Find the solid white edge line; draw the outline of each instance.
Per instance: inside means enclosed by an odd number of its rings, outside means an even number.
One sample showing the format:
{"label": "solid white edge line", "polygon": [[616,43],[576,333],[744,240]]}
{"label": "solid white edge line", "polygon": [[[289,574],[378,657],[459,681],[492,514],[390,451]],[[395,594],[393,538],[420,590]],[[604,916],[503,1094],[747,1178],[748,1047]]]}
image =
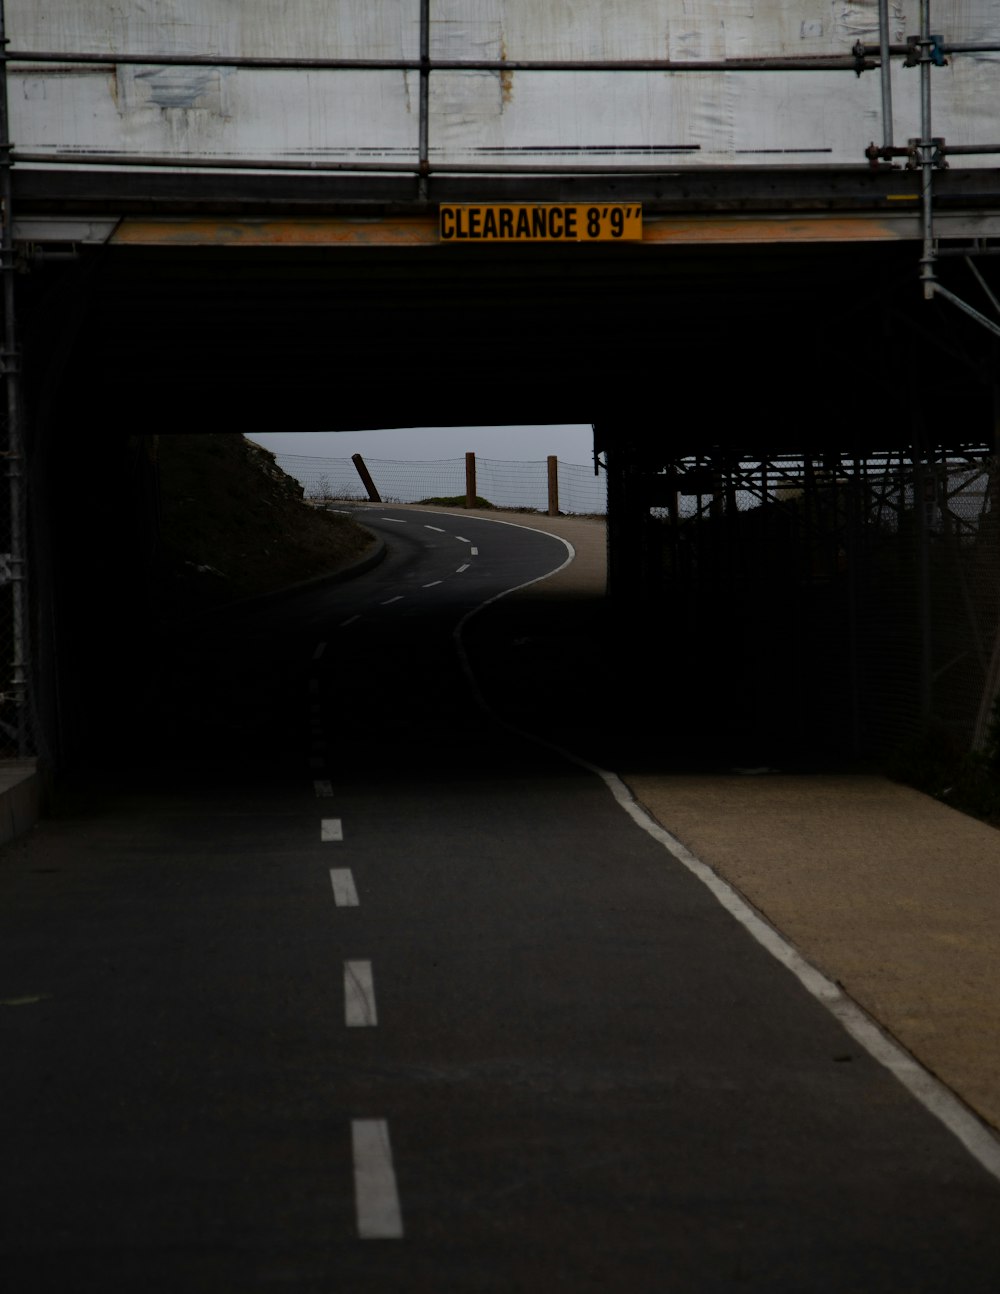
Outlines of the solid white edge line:
{"label": "solid white edge line", "polygon": [[339,818],[326,818],[321,820],[321,842],[339,842],[343,841],[343,835],[342,820]]}
{"label": "solid white edge line", "polygon": [[859,1045],[894,1075],[913,1096],[953,1134],[985,1170],[1000,1180],[1000,1143],[993,1132],[952,1091],[882,1029],[841,987],[810,963],[726,881],[660,825],[636,801],[630,791],[617,775],[592,765],[586,765],[602,779],[618,803],[640,827],[661,844],[679,862],[699,879],[730,914],[771,954],[797,977],[807,991],[830,1011]]}
{"label": "solid white edge line", "polygon": [[345,1023],[347,1027],[375,1027],[378,1022],[371,960],[351,960],[344,962],[344,991]]}
{"label": "solid white edge line", "polygon": [[[547,531],[535,531],[559,540],[569,549],[567,559],[555,570],[492,597],[467,613],[457,624],[453,636],[464,672],[479,707],[503,728],[552,751],[601,778],[619,804],[635,822],[693,874],[766,950],[797,977],[805,989],[829,1010],[861,1047],[893,1074],[928,1112],[942,1123],[988,1173],[1000,1181],[1000,1140],[991,1128],[952,1091],[880,1027],[842,988],[811,964],[725,880],[655,821],[635,800],[625,783],[617,776],[539,736],[508,723],[489,707],[480,689],[461,638],[465,627],[475,615],[504,597],[550,577],[566,567],[576,557],[572,543]],[[518,525],[494,520],[493,524]]]}
{"label": "solid white edge line", "polygon": [[336,907],[356,907],[360,906],[352,871],[348,868],[332,868],[329,872]]}
{"label": "solid white edge line", "polygon": [[361,1239],[402,1239],[404,1232],[387,1121],[380,1119],[356,1119],[351,1122],[357,1232]]}

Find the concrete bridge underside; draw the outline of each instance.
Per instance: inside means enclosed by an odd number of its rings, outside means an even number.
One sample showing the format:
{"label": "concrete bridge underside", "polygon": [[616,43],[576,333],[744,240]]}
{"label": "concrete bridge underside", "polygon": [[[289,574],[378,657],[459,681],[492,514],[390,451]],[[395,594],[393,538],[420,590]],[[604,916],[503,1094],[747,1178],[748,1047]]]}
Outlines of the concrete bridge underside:
{"label": "concrete bridge underside", "polygon": [[[703,178],[556,186],[439,182],[440,200],[481,200],[490,190],[508,200],[645,200],[643,242],[636,245],[444,246],[437,240],[435,203],[350,201],[346,193],[323,201],[309,184],[296,201],[252,190],[226,206],[216,184],[168,201],[162,176],[105,177],[80,191],[78,178],[16,172],[15,225],[28,274],[21,279],[26,373],[37,391],[103,406],[109,397],[147,430],[170,432],[180,424],[262,430],[517,421],[658,421],[653,434],[685,449],[745,435],[765,449],[772,435],[793,444],[898,439],[899,393],[918,381],[922,403],[967,398],[992,347],[982,330],[946,303],[922,301],[916,280],[920,246],[914,179],[905,173],[873,174],[860,168],[851,174]],[[938,228],[960,247],[1000,229],[1000,185],[993,172],[962,176],[938,197]],[[941,278],[989,310],[968,268],[959,259],[941,265]]]}
{"label": "concrete bridge underside", "polygon": [[[916,281],[919,246],[912,177],[858,170],[847,175],[739,178],[666,183],[645,194],[645,240],[636,246],[443,247],[437,240],[433,204],[329,195],[337,181],[308,181],[309,193],[251,185],[227,205],[213,186],[167,201],[160,177],[105,177],[100,182],[15,172],[19,318],[28,416],[40,713],[49,749],[78,750],[94,706],[66,706],[62,659],[73,642],[75,687],[100,670],[101,646],[87,626],[141,641],[141,556],[151,505],[126,447],[131,436],[189,431],[325,430],[386,426],[593,421],[610,477],[612,590],[632,601],[648,594],[646,521],[653,498],[643,484],[684,458],[802,455],[828,461],[914,447],[982,456],[994,450],[997,420],[995,337],[943,300],[923,301]],[[997,175],[980,172],[944,188],[940,215],[956,247],[993,229]],[[954,290],[971,299],[981,286],[960,257],[941,268]],[[588,192],[633,196],[620,179],[588,182]],[[55,695],[61,690],[71,730],[59,732]],[[997,288],[996,260],[981,259],[987,281]],[[579,196],[567,179],[549,201]]]}

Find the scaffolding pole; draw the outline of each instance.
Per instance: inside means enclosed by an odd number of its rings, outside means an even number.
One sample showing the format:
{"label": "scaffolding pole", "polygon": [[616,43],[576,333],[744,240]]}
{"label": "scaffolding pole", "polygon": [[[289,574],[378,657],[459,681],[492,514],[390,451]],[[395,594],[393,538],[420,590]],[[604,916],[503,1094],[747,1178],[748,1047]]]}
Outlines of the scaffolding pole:
{"label": "scaffolding pole", "polygon": [[[7,434],[5,451],[9,493],[9,550],[6,575],[11,585],[12,622],[11,684],[16,712],[16,739],[18,756],[31,754],[27,709],[28,630],[27,621],[27,580],[24,461],[24,416],[21,368],[16,322],[14,249],[12,232],[12,143],[10,138],[7,69],[3,61],[0,65],[0,245],[0,274],[3,280],[3,334],[2,373],[6,389]],[[0,50],[6,50],[7,43],[4,2],[0,0]]]}
{"label": "scaffolding pole", "polygon": [[881,72],[881,104],[883,127],[883,147],[890,150],[893,146],[893,124],[891,82],[891,65],[889,19],[889,0],[879,0],[879,27]]}

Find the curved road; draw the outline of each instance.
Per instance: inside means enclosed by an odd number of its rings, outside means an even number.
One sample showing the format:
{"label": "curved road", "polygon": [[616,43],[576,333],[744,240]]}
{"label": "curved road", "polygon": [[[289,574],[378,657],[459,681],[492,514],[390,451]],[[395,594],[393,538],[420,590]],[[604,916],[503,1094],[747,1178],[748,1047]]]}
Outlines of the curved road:
{"label": "curved road", "polygon": [[466,614],[502,592],[558,568],[569,556],[562,541],[536,531],[450,515],[388,509],[363,519],[387,539],[386,561],[355,579],[243,608],[184,635],[176,723],[191,752],[81,787],[80,805],[4,851],[1,870],[5,1290],[20,1291],[472,1291],[691,1292],[996,1291],[1000,1265],[1000,1186],[620,807],[597,776],[491,718],[478,704],[453,635]]}

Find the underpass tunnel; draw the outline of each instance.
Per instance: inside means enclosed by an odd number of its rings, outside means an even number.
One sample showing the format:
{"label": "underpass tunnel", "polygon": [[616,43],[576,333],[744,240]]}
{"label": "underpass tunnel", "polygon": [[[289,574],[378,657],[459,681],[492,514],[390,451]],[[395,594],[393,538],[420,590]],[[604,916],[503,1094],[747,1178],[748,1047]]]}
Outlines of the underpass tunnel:
{"label": "underpass tunnel", "polygon": [[[907,460],[952,452],[983,456],[996,448],[996,344],[946,303],[919,300],[913,246],[832,246],[813,247],[615,248],[587,247],[356,249],[81,248],[75,260],[28,262],[19,286],[29,416],[33,543],[34,627],[40,746],[56,764],[82,759],[93,745],[109,741],[148,670],[158,631],[143,589],[156,532],[154,437],[183,432],[253,432],[385,426],[591,421],[608,482],[609,592],[619,647],[600,686],[642,697],[660,717],[738,740],[766,728],[765,747],[789,736],[774,716],[793,712],[796,748],[859,750],[856,730],[818,737],[810,696],[850,693],[850,670],[828,654],[771,679],[763,664],[795,659],[794,629],[782,629],[787,603],[807,596],[793,580],[762,616],[730,566],[708,586],[676,579],[677,512],[688,469],[714,470],[720,482],[735,463],[785,454],[822,466],[882,455]],[[725,487],[706,493],[705,518],[725,527]],[[739,545],[733,535],[705,542]]]}

